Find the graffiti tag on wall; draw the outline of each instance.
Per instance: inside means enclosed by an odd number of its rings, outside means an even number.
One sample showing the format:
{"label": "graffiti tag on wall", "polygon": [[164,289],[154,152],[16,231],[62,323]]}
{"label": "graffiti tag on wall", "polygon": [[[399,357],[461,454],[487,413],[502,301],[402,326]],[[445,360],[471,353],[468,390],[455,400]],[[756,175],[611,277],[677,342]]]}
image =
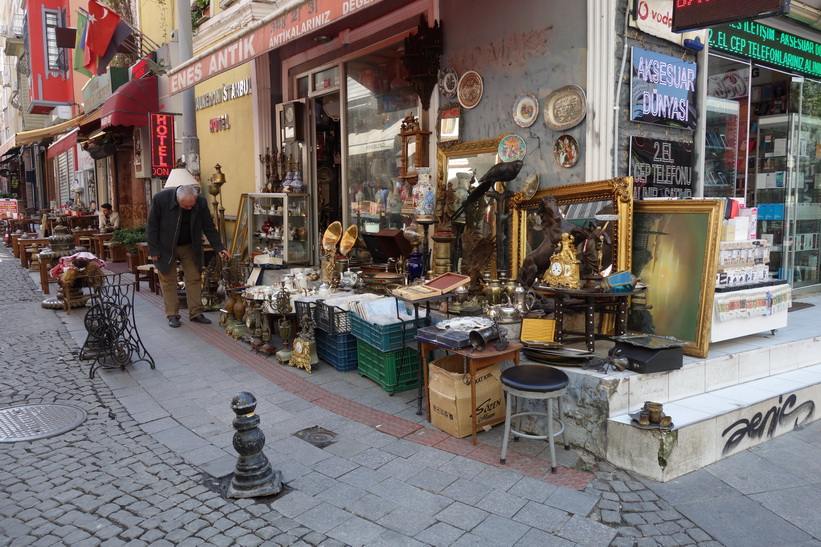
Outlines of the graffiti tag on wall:
{"label": "graffiti tag on wall", "polygon": [[778,405],[774,405],[764,414],[758,412],[749,419],[744,418],[737,421],[724,430],[722,438],[732,431],[723,449],[723,456],[733,450],[747,437],[751,439],[759,439],[766,435],[767,438],[773,437],[777,429],[781,426],[790,425],[794,429],[804,425],[810,421],[814,414],[815,403],[810,400],[796,406],[797,398],[795,394],[791,394],[783,401],[783,395],[779,396]]}

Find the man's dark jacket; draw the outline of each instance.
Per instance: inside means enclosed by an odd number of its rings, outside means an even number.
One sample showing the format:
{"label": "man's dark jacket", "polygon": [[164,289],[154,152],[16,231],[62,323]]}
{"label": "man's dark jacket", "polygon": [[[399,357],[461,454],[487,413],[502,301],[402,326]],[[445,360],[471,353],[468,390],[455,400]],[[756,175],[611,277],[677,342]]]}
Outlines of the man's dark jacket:
{"label": "man's dark jacket", "polygon": [[[159,256],[159,260],[154,264],[163,273],[167,273],[176,262],[174,251],[176,244],[182,210],[176,200],[176,188],[170,188],[159,192],[154,196],[152,205],[148,215],[147,228],[147,239],[149,256]],[[202,196],[198,196],[195,204],[191,211],[190,221],[192,250],[198,267],[203,268],[203,255],[202,234],[206,236],[211,246],[217,253],[225,249],[210,213],[206,199]]]}

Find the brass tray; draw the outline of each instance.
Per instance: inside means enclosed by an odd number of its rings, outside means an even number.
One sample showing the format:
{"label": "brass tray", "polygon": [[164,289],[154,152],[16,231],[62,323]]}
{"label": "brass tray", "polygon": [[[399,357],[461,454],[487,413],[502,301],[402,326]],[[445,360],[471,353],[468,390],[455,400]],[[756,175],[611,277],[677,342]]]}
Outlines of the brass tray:
{"label": "brass tray", "polygon": [[569,85],[560,88],[552,92],[546,99],[544,108],[545,122],[550,129],[557,131],[563,131],[576,126],[586,117],[586,98],[584,90],[580,87],[576,85]]}

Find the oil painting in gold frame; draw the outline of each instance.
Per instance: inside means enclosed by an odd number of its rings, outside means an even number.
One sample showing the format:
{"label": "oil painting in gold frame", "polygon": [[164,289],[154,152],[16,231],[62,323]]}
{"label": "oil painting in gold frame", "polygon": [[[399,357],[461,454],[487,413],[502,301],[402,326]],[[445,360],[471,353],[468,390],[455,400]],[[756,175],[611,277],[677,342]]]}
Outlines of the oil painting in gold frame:
{"label": "oil painting in gold frame", "polygon": [[649,285],[646,294],[632,300],[627,326],[629,331],[673,337],[691,343],[682,349],[686,355],[703,358],[708,354],[721,223],[724,200],[661,200],[639,201],[635,203],[633,218],[632,273]]}

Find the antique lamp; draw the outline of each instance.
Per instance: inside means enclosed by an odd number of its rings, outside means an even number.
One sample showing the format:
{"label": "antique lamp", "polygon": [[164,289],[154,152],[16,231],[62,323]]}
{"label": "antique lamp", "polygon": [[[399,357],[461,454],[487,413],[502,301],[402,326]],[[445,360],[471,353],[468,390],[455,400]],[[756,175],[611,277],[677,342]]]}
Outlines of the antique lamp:
{"label": "antique lamp", "polygon": [[221,165],[216,163],[215,168],[216,172],[211,176],[211,182],[208,186],[208,191],[214,200],[213,202],[215,222],[219,231],[221,238],[225,239],[225,222],[224,224],[225,209],[221,205],[220,192],[221,194],[221,186],[227,182],[225,176],[221,171]]}

